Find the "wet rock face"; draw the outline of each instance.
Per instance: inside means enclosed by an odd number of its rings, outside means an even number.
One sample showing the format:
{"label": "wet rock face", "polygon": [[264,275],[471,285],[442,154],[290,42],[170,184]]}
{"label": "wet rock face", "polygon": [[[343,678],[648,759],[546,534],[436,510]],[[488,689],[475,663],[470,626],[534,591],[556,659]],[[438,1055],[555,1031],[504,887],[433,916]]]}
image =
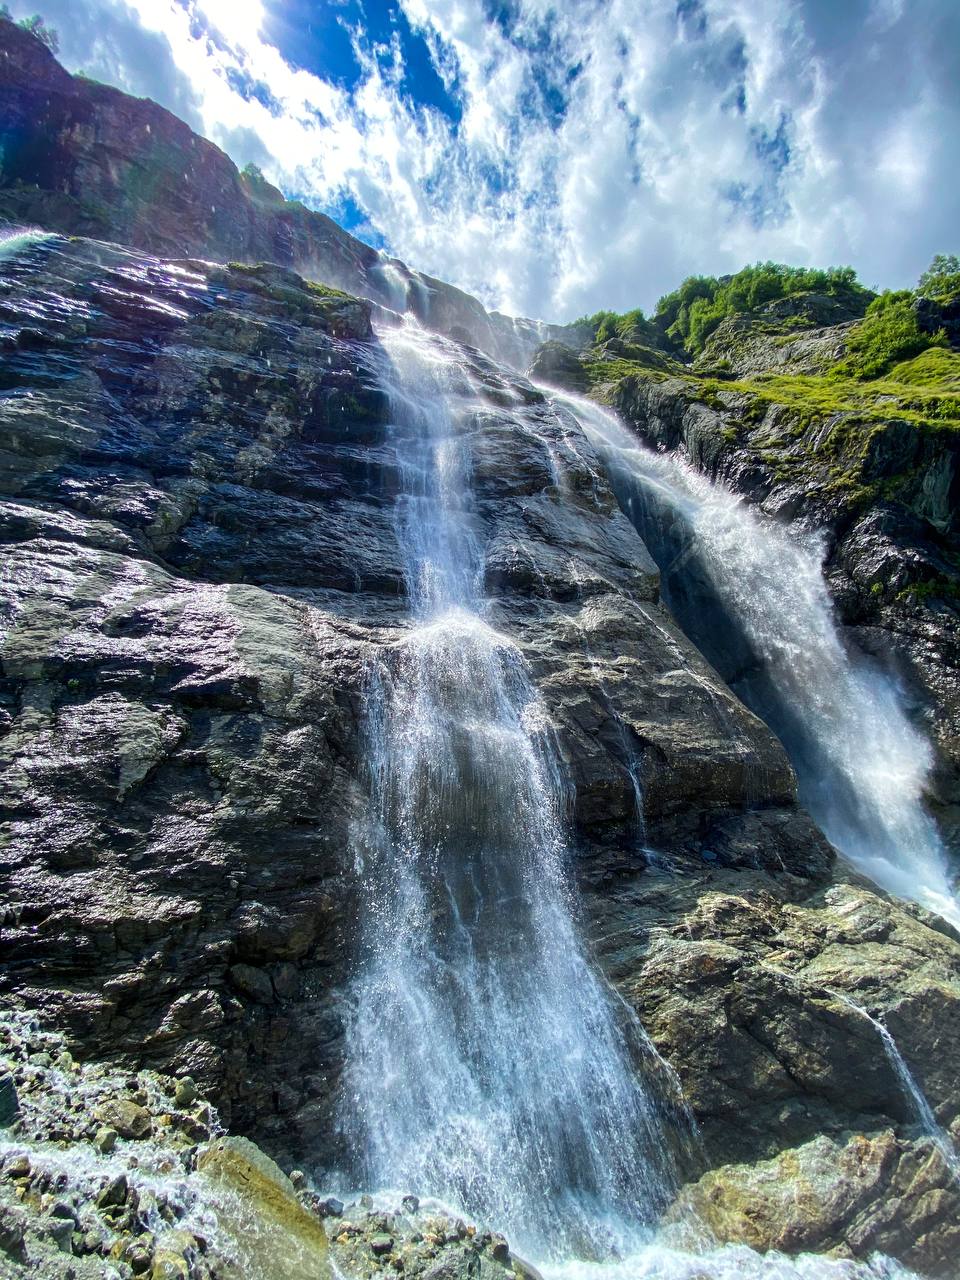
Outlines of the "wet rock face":
{"label": "wet rock face", "polygon": [[[384,414],[383,399],[355,356],[370,340],[369,312],[358,302],[317,291],[280,269],[235,272],[184,265],[168,270],[121,252],[47,244],[3,286],[7,350],[4,361],[6,631],[3,648],[8,915],[9,984],[64,1021],[89,1052],[164,1063],[218,1086],[246,1125],[264,1128],[325,1096],[337,1023],[327,999],[342,960],[344,834],[351,808],[357,697],[365,640],[340,634],[345,621],[309,609],[292,591],[382,584],[396,558],[382,502],[349,495],[358,464],[348,432],[339,450],[331,445],[331,422],[348,416],[359,436]],[[285,1082],[291,1008],[308,989],[317,994],[303,1011],[296,1093]],[[327,528],[338,495],[352,550],[330,548]],[[248,1072],[248,1053],[274,1065]],[[30,342],[23,342],[25,308],[32,312]]]}
{"label": "wet rock face", "polygon": [[847,1258],[867,1258],[878,1252],[899,1258],[924,1275],[951,1278],[955,1273],[956,1250],[960,1242],[960,1190],[929,1138],[904,1141],[886,1129],[868,1138],[860,1135],[839,1141],[821,1137],[776,1159],[753,1166],[731,1166],[713,1171],[686,1191],[674,1211],[678,1217],[694,1212],[722,1238],[764,1251],[772,1248],[788,1253],[816,1250]]}
{"label": "wet rock face", "polygon": [[[719,824],[701,843],[701,869],[669,859],[641,880],[615,875],[586,889],[596,951],[608,975],[638,1014],[659,1052],[673,1066],[696,1120],[709,1172],[690,1181],[671,1214],[678,1221],[700,1218],[722,1240],[793,1253],[812,1250],[865,1259],[878,1250],[903,1260],[922,1274],[951,1277],[955,1272],[960,1105],[948,1064],[960,1060],[960,938],[920,909],[896,904],[857,883],[812,887],[811,881],[736,864]],[[786,855],[791,833],[759,814],[750,845],[773,859]],[[923,1118],[903,1070],[929,1102],[931,1115]],[[881,1024],[902,1056],[899,1069]]]}
{"label": "wet rock face", "polygon": [[[356,882],[351,826],[368,802],[362,735],[364,685],[372,656],[390,651],[409,625],[393,505],[398,485],[381,351],[365,303],[315,287],[280,267],[225,268],[189,261],[166,263],[102,245],[48,237],[1,263],[3,481],[0,527],[5,544],[3,686],[5,988],[65,1027],[86,1053],[190,1075],[215,1093],[231,1126],[282,1149],[336,1162],[333,1116],[341,1048],[340,996],[351,971]],[[493,624],[517,642],[544,697],[570,787],[577,865],[601,877],[612,864],[642,874],[636,783],[642,777],[643,809],[666,843],[708,814],[738,824],[745,805],[775,805],[806,839],[806,821],[792,809],[793,779],[780,746],[719,682],[657,603],[657,572],[613,496],[575,419],[555,412],[532,388],[466,350],[460,355],[476,398],[464,418]]]}
{"label": "wet rock face", "polygon": [[277,263],[399,311],[411,310],[427,326],[476,346],[518,368],[548,335],[571,337],[566,328],[487,312],[476,297],[380,255],[327,217],[285,197],[261,177],[240,172],[226,154],[171,113],[148,99],[134,98],[112,87],[66,73],[43,43],[11,21],[0,18],[0,221],[125,243],[162,256]]}
{"label": "wet rock face", "polygon": [[[165,263],[101,244],[40,240],[0,264],[4,352],[2,529],[5,561],[2,713],[5,994],[66,1029],[76,1053],[171,1074],[164,1114],[182,1113],[191,1145],[210,1137],[214,1118],[197,1096],[209,1090],[230,1127],[316,1172],[338,1164],[336,1114],[344,1000],[354,963],[357,878],[351,830],[370,800],[364,761],[364,687],[372,659],[387,663],[410,625],[394,508],[399,482],[382,350],[362,302],[310,286],[285,269]],[[683,638],[658,600],[658,573],[617,503],[576,420],[471,350],[458,351],[466,391],[459,422],[471,463],[475,527],[484,548],[490,623],[519,646],[542,698],[570,797],[571,861],[584,889],[584,922],[604,971],[633,1006],[683,1085],[705,1140],[701,1159],[716,1167],[771,1158],[827,1135],[841,1153],[843,1132],[910,1131],[911,1115],[871,1025],[837,991],[885,1019],[945,1126],[953,1123],[948,1084],[956,1061],[957,945],[922,919],[863,890],[834,885],[833,853],[793,802],[793,778],[781,748]],[[503,1260],[471,1238],[435,1243],[396,1220],[351,1216],[333,1244],[362,1271],[394,1256],[475,1276]],[[97,1101],[75,1136],[102,1157],[157,1137],[153,1095],[136,1087]]]}

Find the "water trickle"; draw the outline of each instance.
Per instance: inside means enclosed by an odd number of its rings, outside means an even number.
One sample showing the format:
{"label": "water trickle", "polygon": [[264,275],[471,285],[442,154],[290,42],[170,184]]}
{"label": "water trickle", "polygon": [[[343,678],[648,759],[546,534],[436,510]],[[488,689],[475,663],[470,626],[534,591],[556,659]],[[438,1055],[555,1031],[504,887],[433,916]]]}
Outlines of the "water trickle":
{"label": "water trickle", "polygon": [[607,465],[618,498],[661,567],[665,599],[688,633],[746,701],[781,736],[797,771],[801,797],[829,839],[863,872],[888,891],[921,904],[959,926],[960,905],[938,829],[924,807],[923,796],[932,761],[929,745],[908,720],[899,690],[889,677],[849,652],[842,642],[822,570],[822,548],[759,516],[726,488],[711,482],[674,455],[653,453],[611,414],[589,401],[564,396]]}
{"label": "water trickle", "polygon": [[960,1182],[960,1158],[949,1135],[938,1122],[927,1098],[907,1064],[892,1034],[881,1020],[872,1016],[865,1008],[840,992],[830,992],[841,1000],[872,1025],[880,1037],[886,1056],[892,1067],[902,1090],[909,1102],[918,1124],[933,1142],[954,1179]]}
{"label": "water trickle", "polygon": [[485,622],[481,580],[483,549],[471,500],[468,435],[478,406],[454,349],[409,327],[385,335],[396,448],[403,479],[396,520],[415,625],[371,672],[367,731],[373,807],[357,846],[365,899],[361,965],[348,1032],[347,1094],[343,1119],[366,1183],[436,1195],[493,1224],[539,1256],[600,1256],[634,1247],[671,1192],[663,1117],[637,1063],[660,1064],[635,1024],[615,1004],[584,956],[565,870],[562,788],[543,710],[515,645]]}

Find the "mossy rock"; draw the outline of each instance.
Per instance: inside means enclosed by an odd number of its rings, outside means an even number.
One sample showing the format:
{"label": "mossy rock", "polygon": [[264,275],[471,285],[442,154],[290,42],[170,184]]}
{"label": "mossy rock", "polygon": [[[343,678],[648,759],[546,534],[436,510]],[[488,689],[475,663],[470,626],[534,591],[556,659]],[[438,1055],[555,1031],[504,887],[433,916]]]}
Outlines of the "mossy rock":
{"label": "mossy rock", "polygon": [[257,1146],[242,1137],[219,1138],[201,1151],[196,1166],[211,1186],[211,1200],[216,1206],[223,1251],[231,1260],[222,1270],[225,1280],[332,1280],[326,1236],[321,1222],[302,1206],[289,1179]]}

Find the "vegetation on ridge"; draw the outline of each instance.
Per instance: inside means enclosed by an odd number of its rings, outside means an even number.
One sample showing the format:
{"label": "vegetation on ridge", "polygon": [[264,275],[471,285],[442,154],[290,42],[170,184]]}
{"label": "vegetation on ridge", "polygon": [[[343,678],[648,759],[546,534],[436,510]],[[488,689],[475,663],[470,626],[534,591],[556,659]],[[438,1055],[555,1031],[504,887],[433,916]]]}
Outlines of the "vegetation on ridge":
{"label": "vegetation on ridge", "polygon": [[596,343],[613,338],[641,337],[644,341],[696,355],[702,351],[709,336],[726,317],[753,311],[768,303],[800,294],[817,293],[830,297],[839,297],[863,308],[875,296],[858,282],[854,269],[850,267],[819,269],[792,267],[770,261],[745,267],[734,275],[718,277],[690,276],[674,291],[660,298],[653,317],[648,319],[640,308],[621,314],[602,311],[574,323],[592,328]]}
{"label": "vegetation on ridge", "polygon": [[796,482],[858,509],[874,499],[897,499],[944,527],[950,518],[946,481],[925,475],[943,449],[954,450],[960,418],[960,258],[938,254],[915,289],[868,293],[848,268],[816,273],[764,263],[717,282],[693,276],[659,302],[656,315],[602,313],[589,319],[596,338],[578,357],[588,391],[630,416],[658,415],[661,402],[652,385],[665,383],[666,402],[713,410],[723,440],[749,452],[781,481]]}
{"label": "vegetation on ridge", "polygon": [[[55,29],[46,25],[45,21],[38,13],[19,21],[17,25],[38,39],[55,55],[59,52],[59,35]],[[15,21],[7,4],[0,4],[0,18],[11,22]]]}
{"label": "vegetation on ridge", "polygon": [[864,319],[851,333],[847,343],[849,355],[835,367],[839,375],[850,374],[863,379],[875,378],[884,374],[894,363],[911,359],[931,347],[948,345],[943,330],[931,334],[920,329],[914,302],[914,293],[908,290],[883,292],[869,304]]}
{"label": "vegetation on ridge", "polygon": [[727,316],[755,311],[766,304],[800,294],[817,293],[864,305],[874,296],[858,282],[853,267],[837,267],[824,270],[793,267],[767,262],[745,267],[734,275],[717,278],[700,276],[687,278],[676,291],[663,296],[658,302],[653,322],[668,338],[691,354],[700,354],[710,335]]}

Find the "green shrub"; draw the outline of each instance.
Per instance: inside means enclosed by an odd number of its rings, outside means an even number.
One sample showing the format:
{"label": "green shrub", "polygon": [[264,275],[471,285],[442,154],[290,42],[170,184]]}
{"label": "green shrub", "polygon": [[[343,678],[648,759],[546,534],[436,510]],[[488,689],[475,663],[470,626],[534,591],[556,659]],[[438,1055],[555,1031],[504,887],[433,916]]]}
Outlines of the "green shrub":
{"label": "green shrub", "polygon": [[575,326],[589,327],[593,332],[595,341],[600,343],[615,337],[629,341],[643,341],[657,343],[659,336],[656,329],[647,319],[642,309],[638,308],[621,314],[606,310],[598,312],[591,316],[584,316],[573,322]]}
{"label": "green shrub", "polygon": [[933,259],[929,267],[920,277],[917,294],[932,298],[940,303],[951,302],[960,299],[960,256],[938,254]]}
{"label": "green shrub", "polygon": [[855,271],[850,267],[822,269],[802,268],[767,262],[746,267],[734,275],[718,278],[698,276],[686,279],[676,291],[661,298],[657,304],[654,323],[666,336],[683,345],[692,355],[701,352],[708,337],[727,316],[753,311],[769,302],[802,293],[816,292],[834,296],[843,294],[861,297],[865,300],[871,295],[857,281]]}
{"label": "green shrub", "polygon": [[670,351],[682,347],[693,356],[700,353],[710,335],[727,316],[754,311],[772,301],[799,294],[814,292],[831,296],[845,296],[866,303],[873,295],[859,283],[851,266],[822,269],[796,267],[767,262],[745,267],[735,275],[720,277],[690,276],[674,291],[659,298],[653,318],[648,319],[640,309],[620,314],[603,310],[574,323],[591,327],[598,343],[613,337],[644,341]]}
{"label": "green shrub", "polygon": [[[28,32],[43,43],[55,56],[59,50],[59,36],[55,29],[47,26],[43,18],[39,14],[35,14],[30,17],[22,19],[18,24],[22,29]],[[8,11],[4,16],[10,16]]]}
{"label": "green shrub", "polygon": [[864,320],[852,330],[848,343],[848,358],[837,367],[839,372],[851,374],[860,378],[876,378],[886,372],[894,363],[908,360],[933,346],[945,346],[946,340],[942,330],[933,336],[919,330],[911,290],[886,291],[873,300],[868,307]]}

